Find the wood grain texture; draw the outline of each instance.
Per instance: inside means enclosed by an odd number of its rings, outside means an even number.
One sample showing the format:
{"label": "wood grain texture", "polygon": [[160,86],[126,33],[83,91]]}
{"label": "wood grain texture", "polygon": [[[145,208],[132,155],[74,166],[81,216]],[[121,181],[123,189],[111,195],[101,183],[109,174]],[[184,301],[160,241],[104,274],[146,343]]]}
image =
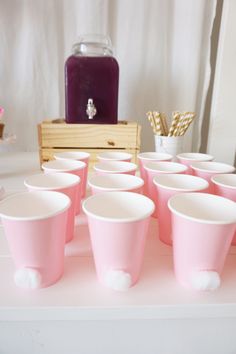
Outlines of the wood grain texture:
{"label": "wood grain texture", "polygon": [[132,162],[137,163],[137,155],[140,151],[141,137],[141,126],[136,123],[138,122],[120,121],[117,125],[89,124],[66,124],[63,119],[58,119],[54,120],[47,120],[38,125],[38,135],[39,149],[40,163],[54,159],[54,153],[66,151],[87,151],[91,155],[89,168],[91,169],[97,161],[96,155],[103,151],[111,151],[118,150],[127,152],[132,154],[133,156]]}
{"label": "wood grain texture", "polygon": [[137,140],[140,129],[136,122],[121,122],[115,125],[95,124],[76,124],[56,123],[52,123],[52,121],[45,121],[40,124],[41,136],[41,142],[40,146],[43,148],[85,148],[112,148],[110,147],[119,148],[137,148]]}

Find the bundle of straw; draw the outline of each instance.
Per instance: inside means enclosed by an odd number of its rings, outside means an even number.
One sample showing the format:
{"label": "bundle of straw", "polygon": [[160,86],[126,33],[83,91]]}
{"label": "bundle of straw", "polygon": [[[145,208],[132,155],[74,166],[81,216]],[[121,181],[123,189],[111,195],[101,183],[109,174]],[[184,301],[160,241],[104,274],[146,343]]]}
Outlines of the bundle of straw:
{"label": "bundle of straw", "polygon": [[182,136],[185,134],[189,127],[195,117],[195,113],[193,112],[177,112],[179,111],[172,112],[172,119],[171,121],[170,128],[168,128],[167,118],[165,114],[166,113],[161,113],[157,111],[150,111],[146,114],[153,130],[154,134],[158,135],[171,137],[172,136]]}

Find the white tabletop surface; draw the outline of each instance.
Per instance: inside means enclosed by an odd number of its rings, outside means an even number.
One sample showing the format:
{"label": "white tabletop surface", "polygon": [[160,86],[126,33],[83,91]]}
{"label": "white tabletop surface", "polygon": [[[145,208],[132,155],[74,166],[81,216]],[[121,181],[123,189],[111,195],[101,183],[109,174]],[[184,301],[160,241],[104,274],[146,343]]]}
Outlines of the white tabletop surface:
{"label": "white tabletop surface", "polygon": [[[222,275],[222,285],[216,292],[200,293],[184,289],[175,280],[173,269],[171,247],[162,244],[158,239],[158,227],[155,219],[151,220],[142,271],[139,282],[126,292],[116,292],[108,289],[99,284],[96,277],[89,239],[86,217],[82,214],[76,218],[76,230],[74,240],[65,247],[65,269],[63,277],[54,286],[34,291],[27,291],[17,288],[13,281],[14,265],[5,238],[2,225],[0,227],[0,320],[6,321],[55,320],[92,320],[141,319],[156,319],[211,318],[236,317],[236,247],[231,247]],[[1,153],[0,158],[0,184],[5,188],[5,196],[25,190],[23,183],[26,176],[40,172],[37,153]]]}

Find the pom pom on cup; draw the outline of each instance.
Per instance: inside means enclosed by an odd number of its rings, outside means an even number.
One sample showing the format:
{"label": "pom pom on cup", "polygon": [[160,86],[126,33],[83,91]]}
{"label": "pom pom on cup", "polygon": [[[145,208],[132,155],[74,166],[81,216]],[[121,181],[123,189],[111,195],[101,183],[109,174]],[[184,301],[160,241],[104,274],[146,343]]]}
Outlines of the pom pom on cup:
{"label": "pom pom on cup", "polygon": [[40,272],[35,269],[27,268],[21,268],[15,271],[14,278],[15,285],[21,288],[30,289],[36,289],[41,287],[42,278]]}
{"label": "pom pom on cup", "polygon": [[105,278],[105,282],[106,286],[114,290],[121,291],[126,291],[131,287],[132,283],[132,279],[130,274],[121,270],[111,270],[107,272]]}
{"label": "pom pom on cup", "polygon": [[203,271],[199,271],[192,274],[191,280],[191,284],[194,289],[200,291],[211,291],[215,290],[220,287],[221,281],[219,274],[215,271],[205,271],[201,270]]}

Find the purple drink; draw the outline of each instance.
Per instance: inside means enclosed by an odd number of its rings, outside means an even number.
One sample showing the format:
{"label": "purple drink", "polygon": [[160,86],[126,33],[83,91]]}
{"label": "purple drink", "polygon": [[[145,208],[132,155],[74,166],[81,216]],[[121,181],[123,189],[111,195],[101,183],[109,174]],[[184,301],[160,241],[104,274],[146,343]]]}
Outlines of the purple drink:
{"label": "purple drink", "polygon": [[66,109],[66,123],[90,123],[97,124],[101,123],[110,124],[117,124],[118,98],[119,68],[117,61],[112,55],[111,49],[106,47],[107,43],[101,42],[89,41],[84,39],[74,47],[74,54],[68,58],[65,64],[65,87]]}

